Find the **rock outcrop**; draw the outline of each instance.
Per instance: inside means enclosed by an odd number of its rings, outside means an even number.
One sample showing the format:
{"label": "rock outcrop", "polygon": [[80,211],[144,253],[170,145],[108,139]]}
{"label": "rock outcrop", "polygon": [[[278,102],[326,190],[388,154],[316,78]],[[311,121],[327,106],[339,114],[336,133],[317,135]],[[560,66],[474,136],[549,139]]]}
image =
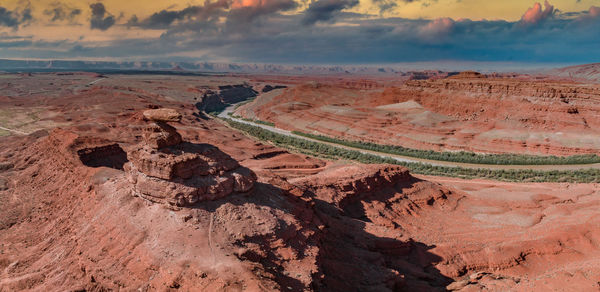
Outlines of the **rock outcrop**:
{"label": "rock outcrop", "polygon": [[600,96],[600,89],[594,86],[586,85],[575,85],[571,83],[558,83],[535,81],[512,79],[491,79],[483,78],[483,75],[475,75],[475,73],[462,73],[446,79],[431,81],[423,81],[415,80],[406,82],[404,87],[399,89],[406,90],[422,91],[427,90],[437,91],[437,93],[450,93],[459,92],[463,94],[481,94],[489,98],[494,98],[503,96],[523,98],[537,98],[545,102],[563,98],[570,98],[574,100],[584,101],[589,100],[597,100]]}
{"label": "rock outcrop", "polygon": [[130,181],[134,186],[133,194],[154,202],[162,203],[172,208],[177,208],[191,205],[201,201],[212,200],[224,197],[234,192],[247,192],[251,190],[256,180],[256,175],[250,170],[240,166],[238,162],[212,145],[183,142],[181,136],[173,126],[167,124],[168,121],[177,121],[181,119],[181,115],[172,110],[162,109],[144,111],[144,116],[148,119],[154,121],[153,125],[148,126],[143,135],[144,142],[131,149],[128,153],[129,163],[125,165],[125,169],[128,173]]}
{"label": "rock outcrop", "polygon": [[[408,169],[400,166],[390,165],[338,165],[340,166],[331,167],[315,175],[292,180],[295,184],[302,185],[316,192],[321,191],[328,193],[335,194],[340,199],[355,196],[362,193],[371,193],[387,187],[391,187],[399,183],[406,182],[412,178],[409,173]],[[334,197],[333,202],[337,201]]]}
{"label": "rock outcrop", "polygon": [[159,109],[148,110],[143,113],[143,115],[146,119],[151,120],[157,122],[177,122],[181,121],[182,117],[182,115],[178,112],[172,109],[163,108],[159,108]]}
{"label": "rock outcrop", "polygon": [[154,149],[160,149],[165,147],[178,145],[182,142],[182,138],[175,128],[167,124],[167,122],[179,122],[181,119],[181,115],[174,110],[170,109],[154,109],[152,110],[148,110],[143,113],[144,117],[145,118],[154,122],[154,124],[145,128],[143,135],[144,140],[147,145]]}
{"label": "rock outcrop", "polygon": [[287,88],[287,86],[281,85],[273,85],[266,84],[261,90],[262,93],[266,93],[277,89],[282,89]]}
{"label": "rock outcrop", "polygon": [[[190,77],[154,78],[145,75],[109,78],[83,91],[76,79],[95,81],[76,72],[7,79],[13,86],[1,89],[0,104],[9,111],[39,113],[41,120],[30,129],[59,126],[63,128],[0,138],[0,291],[462,291],[550,291],[554,290],[597,291],[600,274],[600,185],[567,183],[513,183],[419,175],[413,178],[405,169],[392,165],[366,165],[308,157],[251,139],[213,119],[191,118],[194,107],[176,102],[177,98],[188,100]],[[528,133],[547,126],[534,121],[560,123],[585,119],[590,128],[556,128],[566,135],[584,133],[593,142],[598,142],[598,97],[580,97],[586,86],[573,84],[579,97],[550,99],[506,95],[494,84],[491,96],[480,83],[510,83],[489,76],[485,79],[446,79],[428,83],[432,88],[387,88],[374,92],[330,86],[290,86],[284,94],[263,95],[252,104],[256,109],[269,102],[273,112],[264,111],[257,118],[295,126],[309,125],[308,132],[329,127],[342,131],[355,121],[347,135],[368,135],[383,143],[405,142],[408,136],[427,138],[434,130],[448,131],[449,138],[438,143],[456,144],[458,138],[487,123],[491,129],[518,129],[515,117],[527,119]],[[217,186],[220,179],[228,180],[233,193],[220,199],[204,201],[188,208],[177,206],[177,192],[194,191],[195,180]],[[141,143],[143,127],[158,121],[175,128],[185,140],[170,146],[153,148],[146,142],[166,134],[160,126]],[[178,127],[173,118],[143,117],[144,108],[175,108],[186,116]],[[427,111],[456,114],[459,118],[434,125],[426,124],[437,117]],[[318,78],[279,76],[270,84],[292,84]],[[194,76],[194,83],[215,87],[218,76]],[[131,195],[131,189],[144,190],[144,197],[165,204],[177,212]],[[503,144],[485,145],[472,138],[467,145],[487,149]],[[415,129],[410,122],[385,124],[396,118],[423,124]],[[236,162],[258,172],[260,183],[252,183],[253,174]],[[236,192],[236,176],[240,191],[253,186],[250,194]],[[526,92],[527,84],[508,89]],[[120,170],[119,162],[127,162],[127,172]],[[444,89],[445,84],[466,90]],[[454,125],[468,132],[452,131]],[[294,117],[284,109],[293,108]]]}
{"label": "rock outcrop", "polygon": [[[395,165],[383,164],[357,165],[348,164],[341,164],[332,166],[315,175],[290,180],[290,182],[299,186],[335,205],[343,210],[349,216],[359,218],[369,215],[370,210],[365,212],[366,202],[394,202],[396,215],[415,213],[420,209],[434,205],[442,206],[447,204],[447,200],[452,192],[439,186],[427,183],[414,178],[407,168]],[[369,220],[386,225],[391,221],[385,218],[384,211],[378,209],[383,207],[376,203],[373,207],[372,213],[380,213]]]}
{"label": "rock outcrop", "polygon": [[258,92],[254,90],[252,86],[245,84],[240,84],[238,85],[227,85],[219,86],[218,89],[212,90],[206,90],[201,101],[195,104],[196,108],[202,111],[209,112],[220,110],[231,104],[237,103],[257,96]]}

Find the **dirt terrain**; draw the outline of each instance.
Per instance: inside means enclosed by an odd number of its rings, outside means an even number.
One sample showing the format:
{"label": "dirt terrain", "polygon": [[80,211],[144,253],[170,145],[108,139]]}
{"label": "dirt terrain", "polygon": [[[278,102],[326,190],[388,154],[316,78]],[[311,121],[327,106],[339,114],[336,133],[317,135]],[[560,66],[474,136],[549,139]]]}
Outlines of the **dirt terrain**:
{"label": "dirt terrain", "polygon": [[507,153],[567,155],[591,153],[597,153],[600,148],[599,132],[600,124],[600,86],[547,77],[538,80],[529,76],[482,75],[475,72],[467,72],[445,78],[438,78],[381,83],[366,87],[352,87],[343,82],[307,82],[260,98],[255,102],[242,106],[236,113],[244,117],[273,122],[280,128],[335,137],[422,149],[455,151],[460,150],[487,153]]}
{"label": "dirt terrain", "polygon": [[[27,131],[28,136],[12,132],[0,138],[0,291],[105,291],[109,290],[170,291],[475,291],[483,290],[546,291],[552,290],[593,291],[600,288],[600,215],[600,186],[595,184],[524,184],[414,176],[406,168],[390,165],[366,165],[343,161],[330,161],[309,157],[256,141],[199,112],[205,95],[189,88],[209,88],[223,101],[222,86],[247,84],[260,94],[267,84],[292,86],[266,91],[256,101],[286,97],[277,94],[307,87],[275,78],[160,76],[106,76],[40,74],[0,79],[0,100],[0,108],[34,117],[1,126]],[[384,96],[392,89],[354,80],[335,91],[338,97],[353,93],[363,106],[381,106],[363,96]],[[51,94],[22,91],[45,87]],[[332,90],[330,86],[315,85],[315,91]],[[381,105],[406,102],[382,99]],[[572,96],[573,104],[586,103]],[[417,102],[427,108],[425,97]],[[163,108],[173,109],[154,112],[146,111]],[[593,111],[582,106],[582,113]]]}

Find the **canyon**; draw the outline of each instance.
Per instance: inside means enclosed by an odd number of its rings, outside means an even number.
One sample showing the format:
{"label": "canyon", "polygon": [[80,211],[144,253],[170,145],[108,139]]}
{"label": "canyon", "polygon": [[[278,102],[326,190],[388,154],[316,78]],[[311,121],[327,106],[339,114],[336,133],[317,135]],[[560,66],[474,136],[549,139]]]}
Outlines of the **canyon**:
{"label": "canyon", "polygon": [[598,138],[600,86],[592,83],[579,83],[553,78],[536,79],[530,76],[503,77],[482,75],[476,76],[464,73],[440,79],[411,80],[389,84],[381,83],[378,88],[373,87],[356,89],[337,82],[305,83],[283,91],[276,95],[263,96],[255,102],[243,106],[235,112],[240,116],[274,123],[279,128],[334,137],[354,141],[361,141],[439,151],[465,151],[481,153],[515,153],[560,156],[597,153],[600,147]]}
{"label": "canyon", "polygon": [[485,76],[473,72],[460,74],[418,74],[418,78],[381,79],[377,78],[253,75],[226,75],[193,76],[68,73],[5,74],[0,80],[0,126],[21,132],[0,133],[0,291],[157,291],[478,291],[482,290],[545,291],[567,287],[573,291],[591,291],[599,289],[600,269],[600,185],[596,183],[520,183],[478,179],[471,180],[415,174],[405,167],[388,164],[365,164],[350,160],[311,156],[252,138],[207,113],[245,100],[235,111],[242,117],[275,123],[277,127],[357,140],[436,150],[465,150],[490,153],[570,154],[598,153],[599,87],[592,82],[580,83],[555,77],[509,76]]}

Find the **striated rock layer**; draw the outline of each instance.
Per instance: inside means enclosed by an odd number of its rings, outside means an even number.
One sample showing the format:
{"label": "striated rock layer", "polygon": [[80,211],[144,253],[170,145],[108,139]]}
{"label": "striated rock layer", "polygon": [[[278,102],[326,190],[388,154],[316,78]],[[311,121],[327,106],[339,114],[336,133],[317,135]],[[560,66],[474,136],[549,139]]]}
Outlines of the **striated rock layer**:
{"label": "striated rock layer", "polygon": [[276,97],[267,96],[258,98],[256,102],[242,106],[236,113],[246,117],[272,122],[281,128],[369,142],[397,145],[413,148],[437,150],[463,150],[477,152],[546,154],[565,155],[597,153],[600,148],[600,142],[597,138],[600,133],[600,86],[563,81],[536,81],[523,77],[505,78],[489,77],[473,72],[466,72],[445,79],[427,80],[409,80],[402,84],[394,84],[383,89],[360,90],[347,88],[342,82],[338,84],[325,84],[309,83],[290,88]]}
{"label": "striated rock layer", "polygon": [[190,206],[200,201],[213,200],[224,197],[234,192],[248,192],[253,186],[257,176],[250,170],[240,166],[238,162],[212,145],[182,142],[181,136],[174,127],[165,123],[169,121],[180,121],[182,115],[171,109],[157,109],[145,111],[143,116],[156,122],[144,130],[144,142],[129,151],[128,156],[130,161],[124,167],[133,186],[133,194],[154,202],[160,202],[172,207],[179,207]]}
{"label": "striated rock layer", "polygon": [[134,194],[155,202],[159,202],[178,207],[192,205],[200,201],[211,200],[224,197],[234,192],[247,192],[253,187],[256,176],[252,171],[239,165],[236,161],[213,146],[185,143],[171,147],[162,148],[159,152],[148,147],[139,147],[129,152],[129,158],[131,162],[125,165],[125,170],[130,174],[130,180],[134,185]]}
{"label": "striated rock layer", "polygon": [[[48,132],[38,131],[29,135],[0,137],[0,291],[448,291],[554,291],[558,290],[597,291],[600,277],[600,185],[560,183],[509,183],[485,180],[466,180],[438,177],[413,176],[405,168],[389,165],[372,165],[328,161],[294,153],[256,141],[198,113],[191,104],[185,105],[152,93],[183,93],[195,79],[131,76],[124,80],[109,78],[80,93],[81,75],[60,78],[34,74],[23,79],[0,79],[0,83],[12,85],[2,93],[27,89],[22,96],[5,97],[0,103],[16,109],[31,109],[43,105],[62,109],[53,119],[74,124]],[[186,179],[233,176],[245,166],[257,174],[257,180],[247,193],[234,191],[223,197],[178,207],[169,188],[188,188]],[[176,108],[183,118],[174,125],[186,142],[156,149],[147,145],[142,132],[148,125],[141,112],[147,108]],[[132,174],[159,180],[161,186],[148,192],[154,195],[170,194],[157,203],[132,196]],[[46,93],[46,98],[26,93],[42,80],[51,81],[67,91]],[[415,103],[392,105],[392,109],[418,108]],[[242,166],[226,171],[232,160]],[[156,88],[159,82],[170,90]],[[328,110],[339,110],[343,102]],[[56,127],[44,118],[47,127]],[[132,166],[136,172],[124,172]]]}

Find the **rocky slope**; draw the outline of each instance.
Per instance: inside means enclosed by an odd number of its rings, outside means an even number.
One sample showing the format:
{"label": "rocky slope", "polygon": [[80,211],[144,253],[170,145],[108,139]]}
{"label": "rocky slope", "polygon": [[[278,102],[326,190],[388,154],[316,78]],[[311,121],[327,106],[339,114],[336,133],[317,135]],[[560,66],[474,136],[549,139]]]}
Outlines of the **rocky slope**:
{"label": "rocky slope", "polygon": [[[94,168],[84,165],[77,154],[81,150],[103,155],[94,139],[63,130],[55,130],[45,137],[29,137],[17,139],[10,146],[22,147],[23,151],[10,159],[14,165],[8,175],[9,187],[3,210],[22,211],[11,216],[4,214],[1,235],[3,246],[1,288],[5,290],[39,289],[48,290],[81,289],[91,290],[114,289],[164,289],[287,290],[322,289],[343,291],[396,290],[404,287],[441,288],[451,281],[439,274],[434,281],[421,281],[414,271],[425,268],[424,263],[413,263],[410,254],[414,244],[391,239],[380,238],[378,234],[365,233],[363,223],[350,223],[346,218],[347,199],[340,197],[335,200],[324,192],[318,191],[322,183],[314,181],[309,188],[302,183],[297,186],[278,176],[262,176],[261,183],[253,188],[236,189],[237,181],[232,183],[232,192],[199,199],[179,201],[143,200],[173,193],[185,193],[178,185],[197,188],[189,183],[153,176],[165,187],[147,188],[154,183],[141,180],[142,173],[129,164],[139,165],[136,157],[125,165],[126,172],[103,166]],[[333,187],[334,192],[358,198],[399,191],[414,180],[405,169],[387,166],[370,166],[367,170],[349,166],[323,172],[323,187],[327,187],[342,174],[346,176]],[[414,208],[424,208],[432,205],[428,196],[445,193],[434,191],[440,186],[425,184],[414,192],[403,192],[409,196]],[[403,255],[398,263],[386,264],[384,258],[389,255]],[[344,263],[349,253],[357,261],[349,266]],[[152,190],[150,194],[140,195],[140,189]],[[358,267],[370,272],[356,274]],[[216,163],[226,163],[228,158],[222,157]],[[212,180],[218,184],[224,183],[216,176]],[[357,280],[346,280],[352,273]],[[202,178],[201,174],[192,174],[192,178]]]}
{"label": "rocky slope", "polygon": [[552,76],[556,76],[571,80],[580,80],[585,81],[600,82],[600,65],[598,62],[593,64],[588,64],[568,67],[551,70],[548,74]]}
{"label": "rocky slope", "polygon": [[[312,158],[258,142],[198,113],[192,103],[181,103],[161,95],[108,89],[97,85],[82,93],[44,98],[12,97],[0,102],[4,108],[28,108],[42,105],[53,110],[63,108],[60,115],[49,116],[48,120],[73,123],[56,129],[18,136],[0,137],[0,291],[85,291],[128,290],[151,291],[467,291],[491,290],[544,291],[571,288],[575,291],[597,291],[600,272],[599,225],[600,186],[591,184],[517,184],[478,180],[470,181],[433,177],[414,177],[407,169],[389,165],[366,165]],[[228,191],[215,196],[179,201],[179,190],[193,186],[191,194],[199,189],[188,179],[230,187],[237,173],[253,182],[251,187]],[[142,195],[138,188],[142,174],[165,186]],[[143,115],[150,108],[175,108],[182,118],[168,110]],[[177,200],[149,200],[159,196]]]}
{"label": "rocky slope", "polygon": [[445,79],[423,80],[409,80],[398,86],[387,86],[383,89],[363,90],[350,89],[341,84],[303,84],[287,90],[283,93],[266,101],[258,100],[253,104],[245,105],[237,112],[241,115],[272,122],[283,128],[358,140],[416,148],[439,150],[462,150],[498,153],[503,152],[566,155],[589,153],[596,153],[600,147],[597,137],[600,124],[599,114],[600,86],[561,81],[534,81],[525,77],[497,78],[471,72],[458,74]]}

